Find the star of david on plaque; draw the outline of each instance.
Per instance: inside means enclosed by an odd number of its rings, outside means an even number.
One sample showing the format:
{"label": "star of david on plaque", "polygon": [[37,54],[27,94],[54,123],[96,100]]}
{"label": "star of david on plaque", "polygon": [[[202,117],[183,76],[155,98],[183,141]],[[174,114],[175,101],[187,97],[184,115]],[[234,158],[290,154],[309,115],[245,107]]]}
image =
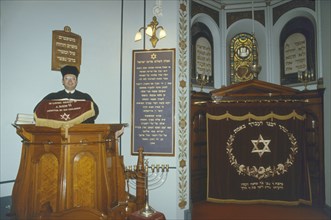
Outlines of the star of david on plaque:
{"label": "star of david on plaque", "polygon": [[70,114],[63,113],[65,114],[59,116],[61,116],[61,119],[64,119],[66,121],[70,119]]}
{"label": "star of david on plaque", "polygon": [[157,58],[157,56],[154,52],[152,55],[151,53],[151,59],[153,59],[153,60]]}
{"label": "star of david on plaque", "polygon": [[[252,153],[258,153],[261,158],[262,156],[265,152],[271,152],[271,151],[268,145],[269,145],[269,144],[271,140],[264,140],[261,134],[259,134],[259,136],[257,140],[251,140],[252,143],[254,147],[253,148],[251,152]],[[259,148],[259,145],[262,144],[264,145],[262,149]]]}

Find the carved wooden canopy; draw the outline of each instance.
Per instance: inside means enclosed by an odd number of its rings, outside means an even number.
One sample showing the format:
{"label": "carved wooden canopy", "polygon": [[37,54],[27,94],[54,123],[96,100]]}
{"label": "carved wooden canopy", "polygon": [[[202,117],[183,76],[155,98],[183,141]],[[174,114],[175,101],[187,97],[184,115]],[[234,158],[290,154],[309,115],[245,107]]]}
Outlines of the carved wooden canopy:
{"label": "carved wooden canopy", "polygon": [[275,98],[280,96],[284,97],[289,97],[296,96],[300,91],[292,88],[271,83],[266,82],[255,79],[244,82],[235,84],[211,91],[210,93],[213,99],[219,99],[217,100],[224,99],[244,99],[256,97],[257,98],[267,97],[270,98]]}

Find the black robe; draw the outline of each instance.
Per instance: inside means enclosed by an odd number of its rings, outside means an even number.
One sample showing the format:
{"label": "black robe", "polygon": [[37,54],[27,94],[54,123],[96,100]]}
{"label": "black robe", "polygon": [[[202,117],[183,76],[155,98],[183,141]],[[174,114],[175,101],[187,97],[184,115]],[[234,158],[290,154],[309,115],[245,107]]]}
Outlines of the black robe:
{"label": "black robe", "polygon": [[75,92],[71,94],[68,93],[64,90],[62,90],[57,92],[51,93],[46,96],[38,103],[34,109],[34,113],[36,109],[41,101],[45,100],[62,99],[68,98],[69,99],[82,99],[92,101],[94,107],[95,115],[94,117],[89,118],[83,122],[81,123],[94,123],[99,113],[99,110],[97,105],[89,94],[81,92],[77,90],[75,90]]}

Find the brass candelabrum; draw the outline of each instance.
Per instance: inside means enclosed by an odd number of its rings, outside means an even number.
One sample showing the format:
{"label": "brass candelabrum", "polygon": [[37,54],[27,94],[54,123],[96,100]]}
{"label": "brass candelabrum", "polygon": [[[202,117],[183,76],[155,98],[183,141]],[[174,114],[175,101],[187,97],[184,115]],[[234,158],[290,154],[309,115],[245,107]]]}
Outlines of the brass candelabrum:
{"label": "brass candelabrum", "polygon": [[298,71],[298,80],[302,83],[304,84],[304,90],[307,90],[307,87],[308,83],[314,80],[314,75],[312,71],[308,71],[306,70],[304,71]]}
{"label": "brass candelabrum", "polygon": [[[140,166],[129,166],[124,169],[127,174],[127,176],[131,176],[131,178],[127,178],[127,182],[128,192],[130,187],[131,188],[135,189],[136,185],[134,181],[138,181],[139,182],[144,183],[145,189],[145,195],[146,201],[144,207],[139,211],[140,215],[141,215],[147,218],[154,214],[156,212],[149,204],[149,191],[152,190],[156,189],[162,186],[165,182],[166,181],[169,170],[169,165],[167,164],[158,165],[160,164],[149,166],[148,161],[149,160],[145,160],[145,164],[144,167]],[[133,174],[134,172],[134,177],[132,177],[132,172]]]}
{"label": "brass candelabrum", "polygon": [[253,64],[250,66],[250,70],[253,74],[253,78],[256,79],[257,79],[260,72],[262,68],[261,65],[257,64]]}
{"label": "brass candelabrum", "polygon": [[198,84],[200,85],[200,89],[201,93],[203,91],[203,87],[207,84],[209,83],[209,75],[203,74],[201,74],[197,73],[196,78],[197,85]]}

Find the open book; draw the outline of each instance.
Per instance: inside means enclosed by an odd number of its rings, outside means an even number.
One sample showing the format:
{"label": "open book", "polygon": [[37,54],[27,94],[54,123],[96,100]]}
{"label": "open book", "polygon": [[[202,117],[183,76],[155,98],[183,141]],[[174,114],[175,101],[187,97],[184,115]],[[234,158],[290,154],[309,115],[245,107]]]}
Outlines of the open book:
{"label": "open book", "polygon": [[15,121],[15,124],[35,124],[34,115],[32,114],[18,113]]}

